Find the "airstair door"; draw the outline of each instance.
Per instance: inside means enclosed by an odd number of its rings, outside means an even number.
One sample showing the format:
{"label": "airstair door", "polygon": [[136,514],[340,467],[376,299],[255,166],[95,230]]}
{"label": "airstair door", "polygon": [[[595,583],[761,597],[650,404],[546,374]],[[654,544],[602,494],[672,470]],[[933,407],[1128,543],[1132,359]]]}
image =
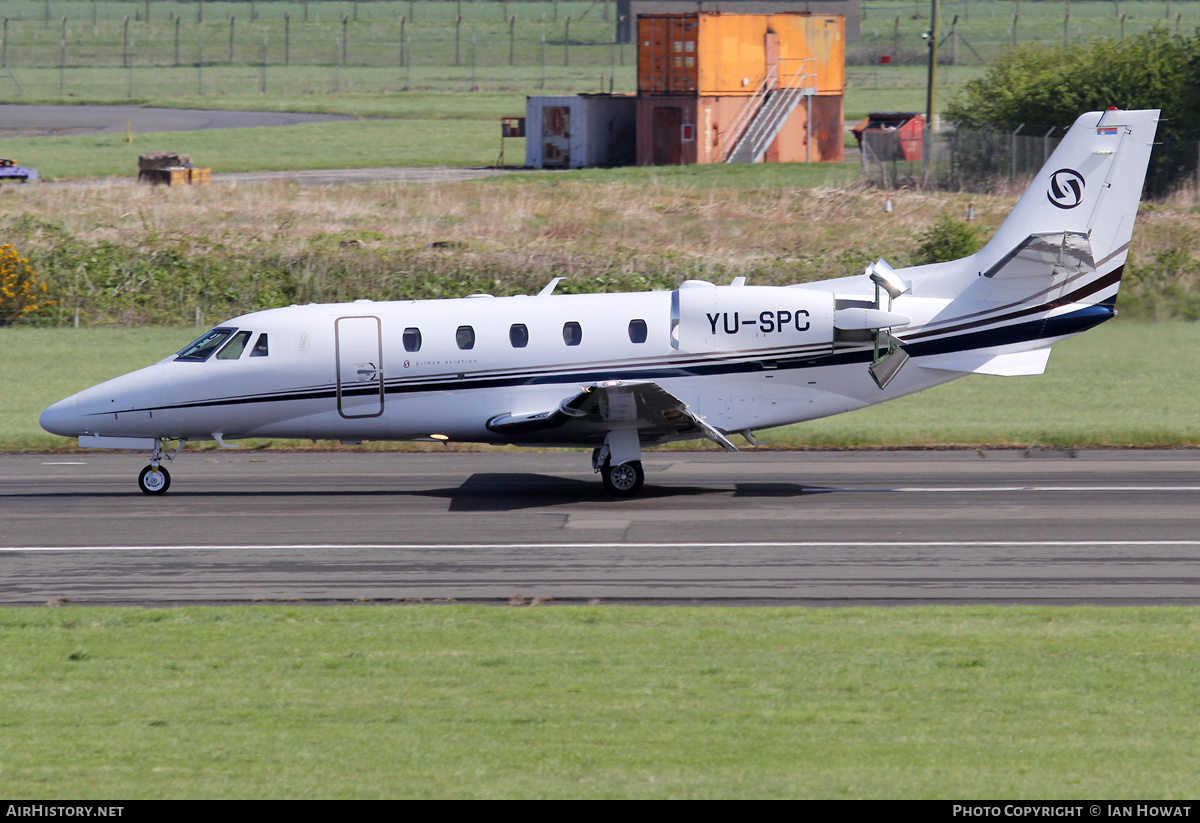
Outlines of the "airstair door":
{"label": "airstair door", "polygon": [[337,377],[337,409],[342,418],[368,418],[382,415],[384,403],[383,367],[380,319],[374,316],[341,317],[335,320],[335,330]]}

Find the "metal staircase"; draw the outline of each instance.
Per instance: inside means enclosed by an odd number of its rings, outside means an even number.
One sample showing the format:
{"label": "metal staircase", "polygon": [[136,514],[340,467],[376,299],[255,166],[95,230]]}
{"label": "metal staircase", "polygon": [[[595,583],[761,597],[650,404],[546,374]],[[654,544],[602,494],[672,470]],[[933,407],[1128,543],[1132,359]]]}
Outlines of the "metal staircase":
{"label": "metal staircase", "polygon": [[743,162],[748,163],[760,162],[766,150],[778,135],[781,129],[801,100],[812,98],[816,93],[814,72],[804,73],[805,65],[813,61],[809,58],[799,61],[801,66],[776,87],[775,79],[779,72],[779,62],[772,68],[754,94],[743,107],[731,128],[732,146],[724,158],[725,163]]}

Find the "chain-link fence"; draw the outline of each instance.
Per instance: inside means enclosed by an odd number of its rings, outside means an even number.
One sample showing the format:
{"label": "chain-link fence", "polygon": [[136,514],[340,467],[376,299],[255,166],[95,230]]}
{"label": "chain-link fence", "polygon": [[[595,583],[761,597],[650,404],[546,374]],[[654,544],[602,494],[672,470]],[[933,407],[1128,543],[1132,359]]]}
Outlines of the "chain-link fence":
{"label": "chain-link fence", "polygon": [[[1022,185],[1042,168],[1065,134],[1065,127],[1024,126],[1007,132],[957,129],[927,134],[923,143],[903,152],[893,132],[864,132],[861,158],[863,179],[885,188],[919,187],[984,192]],[[1144,192],[1145,197],[1159,199],[1169,196],[1180,190],[1200,187],[1200,142],[1168,136],[1154,146]]]}
{"label": "chain-link fence", "polygon": [[636,48],[616,41],[616,0],[493,0],[489,2],[410,0],[269,0],[221,2],[153,0],[0,0],[0,99],[101,99],[209,94],[271,94],[378,93],[402,90],[447,91],[483,90],[632,91],[635,80]]}

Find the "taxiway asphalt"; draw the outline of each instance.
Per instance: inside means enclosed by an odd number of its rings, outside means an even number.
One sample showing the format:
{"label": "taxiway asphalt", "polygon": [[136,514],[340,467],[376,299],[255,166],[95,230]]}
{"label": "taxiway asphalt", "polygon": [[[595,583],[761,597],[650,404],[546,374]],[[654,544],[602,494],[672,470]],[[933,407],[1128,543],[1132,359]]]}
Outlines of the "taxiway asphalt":
{"label": "taxiway asphalt", "polygon": [[145,456],[101,453],[0,456],[0,604],[85,603],[147,604],[452,600],[486,602],[541,598],[549,602],[786,604],[1051,603],[1200,603],[1200,451],[1050,451],[653,453],[647,456],[645,493],[628,502],[607,498],[584,453],[319,453],[185,452],[171,467],[174,485],[164,497],[144,497],[134,483]]}

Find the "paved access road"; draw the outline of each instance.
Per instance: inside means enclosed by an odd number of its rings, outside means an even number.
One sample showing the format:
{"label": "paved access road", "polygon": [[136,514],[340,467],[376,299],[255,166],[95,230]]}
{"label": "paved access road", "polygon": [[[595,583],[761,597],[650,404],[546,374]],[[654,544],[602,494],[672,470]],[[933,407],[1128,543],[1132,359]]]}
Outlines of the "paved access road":
{"label": "paved access road", "polygon": [[152,108],[135,105],[90,105],[70,106],[2,104],[0,108],[0,136],[9,138],[123,133],[128,122],[134,133],[282,126],[302,123],[353,120],[358,118],[341,115],[285,112],[250,112],[192,109]]}
{"label": "paved access road", "polygon": [[314,602],[442,598],[503,602],[516,595],[577,602],[845,604],[850,603],[1200,603],[1200,452],[1081,451],[1059,452],[656,453],[648,456],[645,495],[629,502],[606,498],[583,453],[401,454],[252,453],[187,451],[172,465],[173,489],[160,499],[140,495],[134,482],[145,456],[114,454],[0,456],[0,603],[207,603],[297,599]]}

